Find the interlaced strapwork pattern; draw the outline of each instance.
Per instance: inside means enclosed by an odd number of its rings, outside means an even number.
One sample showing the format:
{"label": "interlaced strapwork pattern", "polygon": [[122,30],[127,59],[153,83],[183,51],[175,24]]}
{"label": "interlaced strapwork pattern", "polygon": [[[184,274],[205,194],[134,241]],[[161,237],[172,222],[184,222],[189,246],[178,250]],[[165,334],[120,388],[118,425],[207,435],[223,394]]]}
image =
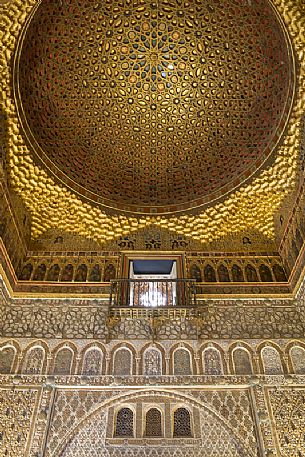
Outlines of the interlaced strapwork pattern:
{"label": "interlaced strapwork pattern", "polygon": [[45,354],[43,349],[40,347],[35,347],[29,351],[25,359],[24,368],[24,372],[28,374],[40,374],[42,371]]}
{"label": "interlaced strapwork pattern", "polygon": [[291,56],[283,30],[273,9],[267,1],[245,2],[242,7],[234,0],[227,1],[224,9],[222,2],[152,0],[139,0],[135,2],[106,0],[95,4],[66,0],[59,4],[50,0],[43,0],[33,16],[26,33],[20,55],[19,75],[20,101],[38,153],[70,185],[75,183],[107,204],[142,207],[188,204],[195,201],[201,204],[233,187],[257,168],[271,152],[285,123],[285,115],[290,109],[292,66]]}
{"label": "interlaced strapwork pattern", "polygon": [[[69,435],[69,439],[65,439],[55,452],[49,454],[55,457],[71,457],[77,455],[81,457],[97,457],[101,455],[125,457],[137,457],[144,456],[151,457],[156,455],[164,457],[180,457],[184,456],[191,457],[221,457],[225,455],[229,457],[241,457],[245,455],[253,457],[258,455],[255,440],[255,433],[253,429],[253,419],[239,406],[236,411],[238,418],[244,424],[243,435],[239,435],[240,427],[237,433],[232,429],[233,426],[204,407],[201,407],[195,426],[201,443],[198,447],[198,440],[189,434],[190,426],[185,427],[186,433],[182,435],[163,439],[153,444],[151,438],[144,436],[140,441],[135,437],[110,437],[107,424],[107,412],[102,408],[79,424],[77,428]],[[176,395],[166,397],[165,401],[171,403],[176,401]],[[231,413],[236,410],[234,402],[228,403],[228,407]],[[221,400],[217,406],[215,402],[216,410],[222,410],[223,404]],[[147,399],[150,403],[154,401],[150,394]],[[180,407],[179,409],[189,412],[186,408]],[[228,392],[223,392],[225,397]],[[138,409],[141,404],[137,404]],[[107,441],[105,446],[105,436]]]}
{"label": "interlaced strapwork pattern", "polygon": [[217,349],[213,348],[207,348],[203,353],[203,372],[208,375],[219,375],[223,374],[223,370],[220,353]]}
{"label": "interlaced strapwork pattern", "polygon": [[84,358],[82,373],[86,375],[97,375],[101,373],[102,365],[102,354],[100,350],[92,348],[87,351]]}
{"label": "interlaced strapwork pattern", "polygon": [[152,348],[149,349],[145,351],[144,360],[144,374],[153,376],[153,375],[157,376],[162,374],[161,357],[160,351],[156,349]]}

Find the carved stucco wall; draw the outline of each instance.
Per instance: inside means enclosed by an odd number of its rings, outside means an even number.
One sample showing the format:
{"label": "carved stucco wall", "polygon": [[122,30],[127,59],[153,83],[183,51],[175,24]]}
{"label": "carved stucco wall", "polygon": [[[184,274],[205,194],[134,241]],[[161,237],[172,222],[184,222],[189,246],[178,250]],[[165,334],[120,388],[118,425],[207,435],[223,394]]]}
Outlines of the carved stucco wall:
{"label": "carved stucco wall", "polygon": [[[180,392],[147,389],[131,392],[127,390],[123,393],[114,388],[112,392],[100,390],[96,391],[76,389],[72,391],[64,389],[58,389],[54,397],[53,410],[50,420],[50,425],[45,453],[46,457],[66,457],[74,455],[84,457],[106,455],[155,455],[155,448],[157,443],[161,455],[181,455],[185,452],[190,456],[196,455],[209,456],[222,456],[224,451],[228,456],[258,456],[254,421],[252,415],[251,399],[248,392],[241,389],[237,391],[223,390],[212,392],[199,392],[188,390]],[[112,431],[108,415],[109,407],[124,404],[134,403],[139,406],[142,402],[161,402],[170,406],[174,404],[183,404],[190,408],[197,408],[200,414],[200,424],[195,424],[194,437],[186,442],[182,440],[161,440],[161,442],[148,444],[140,439],[130,439],[128,447],[111,442]],[[183,442],[188,445],[179,449]],[[201,452],[198,447],[203,447]]]}
{"label": "carved stucco wall", "polygon": [[[194,400],[193,392],[188,392],[187,396],[181,394],[153,391],[126,395],[121,401],[127,402],[136,397],[138,403],[144,400],[152,402],[163,397],[163,401],[168,403],[177,402],[191,406],[196,405],[200,411],[200,422],[197,426],[198,439],[189,439],[186,446],[178,447],[186,440],[170,440],[170,446],[164,439],[162,443],[158,443],[158,455],[167,456],[176,455],[199,456],[240,456],[244,455],[257,456],[257,452],[253,421],[250,410],[249,399],[243,392],[226,392],[220,395],[216,391],[211,399],[208,395],[201,395],[200,399]],[[107,408],[99,407],[96,412],[84,420],[76,429],[68,443],[61,452],[51,451],[46,455],[68,457],[75,455],[83,457],[94,457],[99,455],[120,456],[128,455],[133,456],[143,454],[149,456],[155,455],[155,445],[151,444],[144,447],[139,442],[133,443],[133,439],[129,440],[128,448],[115,444],[105,443],[107,423]],[[226,404],[230,405],[230,416],[227,421],[220,413],[221,409],[228,409]],[[238,428],[233,430],[234,423]],[[116,401],[120,401],[119,397]],[[57,449],[61,449],[60,445]]]}
{"label": "carved stucco wall", "polygon": [[[66,387],[44,385],[42,389],[36,384],[40,379],[31,378],[32,387],[25,386],[31,379],[15,379],[15,384],[23,384],[14,388],[2,385],[5,379],[1,377],[0,398],[0,456],[23,457],[27,456],[68,457],[75,455],[80,457],[109,456],[153,456],[158,451],[158,455],[175,456],[185,455],[190,456],[257,456],[298,457],[303,455],[305,446],[304,435],[305,418],[304,409],[304,387],[287,385],[283,379],[280,387],[278,379],[273,379],[273,387],[256,383],[252,386],[234,388],[215,384],[213,390],[203,385],[199,390],[191,387],[176,390],[171,387],[159,389],[143,387],[136,390],[125,389],[115,386],[112,390],[71,384]],[[140,405],[144,402],[161,402],[169,405],[182,404],[195,411],[196,407],[200,414],[194,437],[188,440],[182,445],[183,440],[163,439],[156,445],[150,441],[130,439],[128,443],[118,443],[111,438],[112,428],[109,412],[111,407],[129,404]],[[73,380],[66,379],[67,384]]]}
{"label": "carved stucco wall", "polygon": [[[179,321],[180,331],[170,330],[170,337],[153,342],[151,332],[147,331],[136,339],[128,338],[128,343],[109,321],[106,310],[97,300],[55,300],[9,299],[3,289],[1,302],[0,349],[11,347],[11,374],[0,374],[0,457],[69,457],[73,455],[92,457],[96,455],[155,455],[156,446],[145,444],[143,440],[126,446],[109,441],[109,408],[113,405],[126,404],[126,398],[135,404],[142,404],[144,396],[151,405],[161,396],[169,406],[177,401],[197,407],[206,433],[202,435],[202,455],[301,457],[304,452],[304,399],[305,379],[302,360],[298,360],[304,355],[304,294],[302,286],[295,300],[272,300],[208,301],[204,310],[206,318],[190,323],[197,332],[189,333],[184,326],[185,342],[180,339],[183,323]],[[113,376],[114,355],[120,347],[131,352],[131,376]],[[145,355],[151,346],[161,352],[162,375],[142,375]],[[175,351],[181,347],[190,354],[191,375],[174,376]],[[211,349],[218,351],[223,372],[213,376],[204,367],[204,354]],[[70,358],[67,374],[52,374],[56,368],[55,358],[61,349],[65,349]],[[241,348],[248,356],[254,373],[237,375],[236,361]],[[182,451],[179,442],[165,442],[161,446],[160,455],[180,457]],[[92,374],[82,374],[90,348],[98,359],[97,365],[91,360]],[[277,351],[271,361],[278,363],[279,367],[271,372],[263,359],[271,348]],[[195,446],[189,443],[182,454],[198,456],[198,441]],[[204,338],[200,337],[197,327],[210,329]],[[227,441],[233,429],[237,439]],[[162,321],[161,325],[170,329],[170,325]]]}
{"label": "carved stucco wall", "polygon": [[157,339],[165,340],[170,339],[224,339],[253,338],[257,339],[270,338],[303,338],[305,332],[304,285],[302,285],[296,299],[277,299],[211,300],[206,300],[199,302],[198,313],[191,318],[184,317],[180,318],[172,313],[166,315],[152,323],[151,317],[143,317],[136,319],[109,319],[107,311],[107,302],[92,299],[72,300],[52,299],[47,300],[37,299],[9,299],[3,291],[0,296],[0,335],[4,337],[59,338],[96,338],[105,340],[110,338],[115,339],[150,339],[153,333]]}
{"label": "carved stucco wall", "polygon": [[268,390],[272,413],[275,425],[275,433],[278,438],[278,447],[282,457],[303,456],[305,451],[305,437],[304,433],[305,421],[305,393],[304,389],[295,388],[293,389],[282,388],[276,389],[272,388]]}
{"label": "carved stucco wall", "polygon": [[29,439],[31,427],[35,420],[34,412],[39,390],[36,388],[31,389],[27,388],[23,389],[13,389],[10,387],[5,388],[0,388],[0,456],[5,456],[24,457],[27,453],[27,449],[29,446]]}

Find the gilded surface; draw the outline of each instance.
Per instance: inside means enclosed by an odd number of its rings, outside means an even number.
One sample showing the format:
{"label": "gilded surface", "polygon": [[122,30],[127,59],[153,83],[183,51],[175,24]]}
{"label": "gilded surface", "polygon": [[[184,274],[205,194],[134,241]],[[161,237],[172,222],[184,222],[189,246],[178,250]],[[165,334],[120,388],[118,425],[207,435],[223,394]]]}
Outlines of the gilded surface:
{"label": "gilded surface", "polygon": [[30,389],[21,390],[3,389],[0,388],[0,457],[5,456],[24,457],[26,454],[26,449],[30,432],[34,409],[37,393],[37,389],[30,390]]}
{"label": "gilded surface", "polygon": [[133,3],[109,0],[97,5],[83,4],[67,0],[60,6],[49,0],[43,0],[35,11],[19,43],[15,67],[17,96],[31,142],[40,157],[62,180],[83,194],[122,211],[148,212],[152,209],[164,213],[201,205],[220,196],[235,187],[257,170],[277,144],[286,123],[294,90],[294,69],[292,51],[273,9],[267,0],[257,0],[240,8],[232,1],[227,1],[225,9],[219,2],[171,2],[164,0],[149,2],[142,0]]}
{"label": "gilded surface", "polygon": [[236,300],[205,300],[195,313],[176,313],[167,310],[160,311],[160,315],[152,319],[148,309],[140,310],[137,316],[128,314],[109,319],[108,303],[100,300],[60,300],[27,299],[21,300],[7,300],[2,296],[0,306],[0,334],[4,337],[11,337],[54,338],[88,339],[93,338],[105,340],[109,338],[122,340],[131,339],[143,340],[156,338],[161,340],[194,339],[210,340],[214,338],[234,339],[255,338],[303,338],[305,331],[305,315],[302,308],[303,296],[299,300],[272,299],[266,300],[245,299],[238,302],[240,306],[236,306]]}
{"label": "gilded surface", "polygon": [[270,400],[274,419],[280,454],[283,457],[303,456],[305,447],[305,438],[304,434],[305,422],[305,393],[303,389],[288,389],[270,389],[269,392]]}
{"label": "gilded surface", "polygon": [[112,216],[88,203],[83,202],[63,185],[56,184],[43,168],[34,164],[32,156],[26,145],[22,136],[11,91],[12,77],[9,64],[16,46],[16,39],[29,13],[36,2],[28,0],[23,2],[13,0],[0,6],[2,19],[4,27],[1,32],[1,39],[4,45],[1,54],[1,84],[4,96],[3,107],[8,116],[9,136],[9,169],[12,186],[22,197],[32,216],[32,236],[35,238],[49,228],[60,228],[103,242],[145,227],[153,223],[157,225],[204,242],[211,241],[227,234],[251,228],[255,228],[269,237],[274,236],[274,213],[288,193],[294,188],[298,161],[300,133],[298,126],[304,107],[304,12],[301,2],[293,2],[281,0],[274,1],[275,6],[282,16],[291,35],[299,64],[299,76],[297,98],[283,144],[278,150],[277,156],[273,164],[262,172],[251,184],[242,187],[223,202],[210,207],[195,216],[186,215],[170,217],[154,216],[140,217]]}

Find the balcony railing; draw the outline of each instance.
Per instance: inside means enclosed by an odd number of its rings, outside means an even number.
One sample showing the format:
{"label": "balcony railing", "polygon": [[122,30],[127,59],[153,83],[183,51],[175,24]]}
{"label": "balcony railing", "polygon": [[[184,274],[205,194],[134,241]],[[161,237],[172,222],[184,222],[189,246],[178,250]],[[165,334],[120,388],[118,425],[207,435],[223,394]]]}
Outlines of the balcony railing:
{"label": "balcony railing", "polygon": [[196,289],[194,280],[184,279],[152,279],[148,280],[138,279],[121,279],[119,280],[112,280],[111,284],[110,307],[126,307],[149,308],[176,307],[192,307],[196,305]]}

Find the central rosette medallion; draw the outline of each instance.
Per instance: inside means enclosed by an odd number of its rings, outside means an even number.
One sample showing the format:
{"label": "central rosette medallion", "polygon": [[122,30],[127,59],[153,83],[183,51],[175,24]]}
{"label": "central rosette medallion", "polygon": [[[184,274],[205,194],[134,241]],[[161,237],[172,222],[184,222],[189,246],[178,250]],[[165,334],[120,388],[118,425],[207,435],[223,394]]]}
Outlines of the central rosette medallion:
{"label": "central rosette medallion", "polygon": [[154,2],[143,0],[64,1],[42,0],[35,8],[20,40],[15,67],[15,90],[20,117],[30,145],[36,156],[60,180],[85,197],[117,210],[144,213],[170,213],[208,204],[236,188],[255,173],[271,155],[280,140],[290,109],[294,85],[293,58],[287,35],[274,9],[268,0],[243,1],[239,0],[161,0]]}

